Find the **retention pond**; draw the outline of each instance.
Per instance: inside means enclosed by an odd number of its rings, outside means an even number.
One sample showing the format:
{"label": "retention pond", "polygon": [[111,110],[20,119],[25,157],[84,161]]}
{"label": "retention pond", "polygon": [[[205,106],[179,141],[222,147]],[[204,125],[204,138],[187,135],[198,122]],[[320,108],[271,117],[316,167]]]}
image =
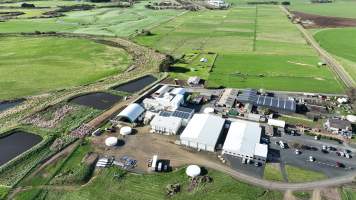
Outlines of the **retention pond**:
{"label": "retention pond", "polygon": [[157,78],[151,75],[147,75],[142,77],[128,82],[114,87],[113,89],[115,90],[132,93],[137,92],[143,89],[147,86],[151,84],[157,80]]}
{"label": "retention pond", "polygon": [[19,100],[8,101],[0,102],[0,112],[2,112],[6,110],[16,106],[23,102],[25,100],[23,99],[17,99]]}
{"label": "retention pond", "polygon": [[86,94],[79,96],[73,98],[69,100],[69,102],[81,105],[86,106],[100,110],[105,110],[110,108],[116,103],[122,99],[122,97],[108,93],[102,92],[95,92],[97,93],[92,93]]}
{"label": "retention pond", "polygon": [[14,132],[10,134],[3,137],[0,137],[0,166],[4,164],[31,148],[37,144],[41,141],[42,141],[42,137],[38,135],[33,134],[22,131],[14,131]]}

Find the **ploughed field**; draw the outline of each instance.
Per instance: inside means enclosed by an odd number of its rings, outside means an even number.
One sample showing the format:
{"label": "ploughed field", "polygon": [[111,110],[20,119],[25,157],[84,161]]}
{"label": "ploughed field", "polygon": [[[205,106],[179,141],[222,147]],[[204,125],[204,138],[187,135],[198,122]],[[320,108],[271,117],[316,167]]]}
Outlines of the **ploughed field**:
{"label": "ploughed field", "polygon": [[[207,86],[216,88],[220,86],[242,88],[250,87],[274,90],[342,93],[343,87],[332,72],[326,67],[318,67],[317,63],[321,60],[316,53],[307,43],[295,26],[289,20],[279,7],[267,5],[251,6],[235,6],[228,10],[190,12],[152,29],[152,35],[135,37],[135,41],[143,45],[149,46],[177,57],[194,52],[213,52],[218,54],[213,67],[207,78]],[[188,70],[186,73],[192,75],[195,73]]]}
{"label": "ploughed field", "polygon": [[89,40],[76,38],[46,37],[0,37],[0,72],[1,76],[0,83],[0,100],[11,99],[24,96],[37,94],[54,90],[91,83],[107,76],[123,72],[131,62],[130,57],[123,49],[111,47]]}

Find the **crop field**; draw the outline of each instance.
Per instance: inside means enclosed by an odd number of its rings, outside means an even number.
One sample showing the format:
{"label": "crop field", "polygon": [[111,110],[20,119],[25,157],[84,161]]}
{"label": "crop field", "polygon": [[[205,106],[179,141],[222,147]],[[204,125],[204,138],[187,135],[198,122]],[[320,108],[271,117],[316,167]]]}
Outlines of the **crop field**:
{"label": "crop field", "polygon": [[[57,18],[41,19],[23,19],[30,15],[40,15],[41,9],[36,10],[37,13],[28,13],[19,17],[19,19],[13,19],[0,23],[0,33],[26,32],[43,31],[50,31],[78,33],[98,35],[119,36],[127,37],[135,33],[136,30],[147,29],[151,28],[160,24],[183,12],[184,11],[166,10],[157,11],[144,8],[145,2],[136,4],[131,8],[120,8],[116,7],[110,8],[104,8],[105,4],[94,4],[99,7],[91,10],[64,12],[65,16]],[[43,2],[32,2],[36,5],[43,6],[50,6],[52,11],[56,5],[75,5],[74,1],[67,1],[70,3],[63,3],[64,1],[55,1],[53,2],[45,1]],[[19,6],[19,4],[9,4],[12,5]]]}
{"label": "crop field", "polygon": [[356,49],[356,28],[340,28],[336,29],[330,29],[320,30],[316,32],[314,36],[322,48],[323,48],[336,57],[343,65],[346,70],[353,78],[356,82],[356,53],[355,55]]}
{"label": "crop field", "polygon": [[29,95],[40,94],[38,93],[89,83],[100,79],[107,76],[121,72],[125,69],[131,61],[130,57],[124,50],[107,46],[83,39],[69,38],[47,37],[30,38],[26,37],[0,37],[0,73],[2,76],[0,82],[0,99],[10,99]]}
{"label": "crop field", "polygon": [[135,41],[143,45],[149,46],[177,57],[199,50],[206,52],[214,52],[218,54],[215,64],[208,78],[208,87],[216,87],[220,86],[242,88],[250,87],[277,90],[341,93],[343,88],[334,75],[328,68],[321,68],[316,65],[320,60],[312,48],[307,45],[304,39],[295,27],[277,6],[238,6],[228,10],[218,11],[204,11],[187,13],[157,27],[151,30],[153,35],[136,37]]}
{"label": "crop field", "polygon": [[[54,199],[70,199],[74,200],[81,199],[143,199],[147,200],[154,199],[165,199],[165,189],[167,184],[181,183],[181,192],[170,199],[190,199],[194,200],[203,199],[219,199],[252,200],[275,200],[282,199],[283,195],[281,192],[269,191],[237,181],[230,177],[219,172],[213,171],[209,171],[209,175],[213,178],[213,182],[201,185],[191,192],[188,192],[188,178],[185,174],[185,170],[181,169],[168,174],[152,175],[147,175],[125,174],[120,170],[116,168],[108,168],[100,171],[95,179],[85,186],[70,192],[65,192],[58,190],[49,190],[45,198],[49,200]],[[113,178],[113,176],[117,176],[119,178]]]}
{"label": "crop field", "polygon": [[291,6],[289,6],[289,10],[303,12],[311,14],[315,14],[323,16],[343,17],[348,18],[356,18],[356,14],[355,10],[356,2],[355,0],[341,0],[335,1],[332,3],[317,3],[313,4],[308,0],[301,0],[303,1],[297,0],[299,1],[291,1]]}

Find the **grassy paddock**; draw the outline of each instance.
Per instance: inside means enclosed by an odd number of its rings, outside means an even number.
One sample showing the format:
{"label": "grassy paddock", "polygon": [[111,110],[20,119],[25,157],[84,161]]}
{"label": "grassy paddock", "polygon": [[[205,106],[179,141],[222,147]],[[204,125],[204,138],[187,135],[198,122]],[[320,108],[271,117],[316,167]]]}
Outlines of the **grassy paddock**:
{"label": "grassy paddock", "polygon": [[30,38],[28,37],[0,37],[0,74],[10,74],[13,76],[2,76],[0,82],[0,99],[9,99],[28,95],[32,95],[57,89],[85,84],[98,80],[104,77],[122,72],[127,67],[130,62],[130,56],[122,49],[110,47],[85,39],[69,38],[47,37]]}
{"label": "grassy paddock", "polygon": [[280,170],[279,165],[275,165],[272,163],[267,163],[265,167],[263,178],[263,179],[267,180],[276,181],[283,181],[283,177]]}
{"label": "grassy paddock", "polygon": [[[275,200],[282,199],[283,195],[281,192],[269,191],[237,181],[230,177],[219,172],[211,170],[208,174],[213,178],[213,182],[202,185],[197,188],[192,192],[188,192],[188,179],[185,174],[185,170],[181,169],[168,174],[143,175],[127,174],[116,168],[110,168],[99,171],[95,179],[85,186],[76,191],[66,192],[50,190],[45,199],[71,199],[73,200],[80,199],[142,199],[149,200],[166,199],[165,192],[165,188],[167,184],[181,183],[181,192],[173,197],[172,199],[208,199],[217,199],[256,200],[254,199],[263,200]],[[117,179],[112,177],[118,174],[121,178]]]}
{"label": "grassy paddock", "polygon": [[328,177],[324,174],[319,172],[308,170],[303,169],[298,167],[295,167],[290,165],[286,165],[285,168],[287,173],[288,179],[288,181],[293,183],[304,182],[308,182],[322,180],[327,178]]}
{"label": "grassy paddock", "polygon": [[[294,24],[290,22],[282,11],[276,6],[256,6],[235,6],[228,10],[216,11],[203,11],[191,13],[187,13],[159,26],[152,29],[153,36],[139,36],[134,39],[137,43],[148,46],[178,57],[196,50],[217,52],[218,56],[212,71],[208,77],[208,87],[214,87],[224,86],[229,87],[244,88],[248,87],[275,90],[320,92],[333,93],[343,93],[343,88],[328,68],[317,68],[319,58],[312,48],[308,46]],[[175,71],[171,72],[171,76],[184,78],[193,75],[201,75],[206,78],[206,74],[198,70],[195,74],[189,70],[181,70],[181,76]]]}

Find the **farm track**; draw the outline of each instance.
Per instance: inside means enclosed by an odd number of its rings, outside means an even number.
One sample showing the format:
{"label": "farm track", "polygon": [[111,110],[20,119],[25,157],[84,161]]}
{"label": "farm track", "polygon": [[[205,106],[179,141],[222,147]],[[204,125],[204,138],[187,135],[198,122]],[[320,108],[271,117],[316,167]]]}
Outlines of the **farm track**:
{"label": "farm track", "polygon": [[[302,25],[298,24],[295,24],[298,29],[303,35],[306,40],[318,53],[326,62],[327,64],[334,73],[343,81],[344,85],[348,88],[352,88],[356,87],[355,83],[351,76],[347,73],[341,64],[335,59],[326,51],[320,47],[320,46],[315,40]],[[288,16],[292,16],[292,15],[284,6],[280,6],[280,7],[284,13]]]}

